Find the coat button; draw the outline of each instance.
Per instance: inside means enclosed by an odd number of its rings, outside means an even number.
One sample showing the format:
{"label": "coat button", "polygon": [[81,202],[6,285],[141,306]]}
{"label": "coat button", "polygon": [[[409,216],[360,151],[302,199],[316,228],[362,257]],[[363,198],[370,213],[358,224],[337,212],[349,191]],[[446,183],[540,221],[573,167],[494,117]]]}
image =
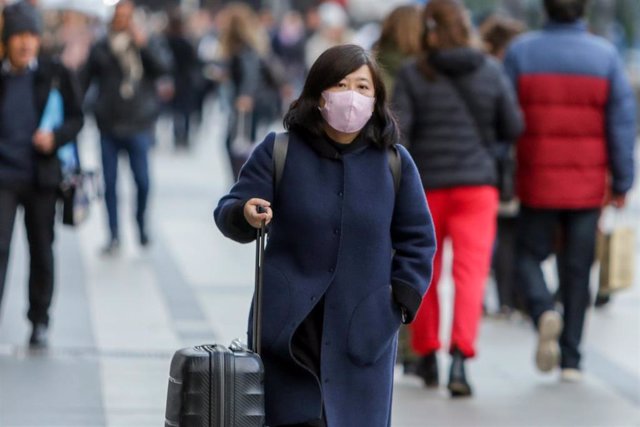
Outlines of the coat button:
{"label": "coat button", "polygon": [[337,228],[334,229],[334,234],[337,235],[340,233],[340,230]]}
{"label": "coat button", "polygon": [[339,193],[338,191],[338,196],[341,197],[343,197],[343,193],[341,190]]}
{"label": "coat button", "polygon": [[316,297],[315,299],[315,296],[311,296],[310,300],[313,301],[315,301]]}
{"label": "coat button", "polygon": [[327,270],[331,273],[335,272],[334,271],[334,268],[332,268],[334,267],[330,268]]}

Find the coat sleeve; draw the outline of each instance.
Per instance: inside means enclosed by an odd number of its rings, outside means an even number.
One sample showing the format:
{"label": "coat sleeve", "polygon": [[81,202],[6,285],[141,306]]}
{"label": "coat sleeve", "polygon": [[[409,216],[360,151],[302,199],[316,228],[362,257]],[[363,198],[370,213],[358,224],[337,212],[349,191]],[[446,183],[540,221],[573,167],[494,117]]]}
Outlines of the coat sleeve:
{"label": "coat sleeve", "polygon": [[[214,218],[217,226],[226,237],[241,243],[248,243],[256,239],[256,230],[245,220],[243,211],[245,202],[252,198],[259,198],[273,202],[273,164],[272,157],[275,133],[271,133],[254,150],[246,164],[242,168],[238,180],[233,186],[228,194],[221,198],[214,212]],[[274,210],[274,216],[278,214]]]}
{"label": "coat sleeve", "polygon": [[413,125],[413,111],[414,107],[410,93],[411,89],[405,75],[406,68],[402,68],[397,74],[394,85],[394,90],[392,96],[392,103],[393,111],[397,118],[400,129],[401,139],[401,144],[408,147],[410,143],[411,132]]}
{"label": "coat sleeve", "polygon": [[140,57],[144,68],[145,74],[154,79],[171,74],[174,65],[172,54],[165,40],[160,37],[153,37],[149,39],[147,46],[140,49]]}
{"label": "coat sleeve", "polygon": [[496,105],[496,135],[498,141],[506,143],[514,143],[521,134],[524,129],[524,123],[518,102],[517,102],[513,87],[507,76],[501,66],[497,65],[499,88],[499,94]]}
{"label": "coat sleeve", "polygon": [[237,56],[237,65],[239,74],[238,79],[238,84],[236,96],[248,96],[255,98],[258,94],[258,85],[260,78],[260,73],[261,63],[259,55],[252,50],[246,49]]}
{"label": "coat sleeve", "polygon": [[57,148],[75,139],[83,126],[82,97],[79,83],[77,79],[77,75],[60,64],[59,88],[63,101],[64,120],[61,126],[54,130],[54,140]]}
{"label": "coat sleeve", "polygon": [[408,152],[402,147],[398,147],[401,156],[402,166],[402,175],[399,189],[396,198],[391,231],[392,241],[395,252],[392,263],[391,283],[395,301],[403,307],[406,314],[405,323],[409,323],[414,319],[422,300],[431,280],[433,259],[436,249],[436,242],[432,219],[427,204],[424,190],[416,167]]}
{"label": "coat sleeve", "polygon": [[612,192],[619,194],[625,194],[631,189],[634,178],[634,152],[636,133],[636,103],[633,91],[625,74],[624,68],[618,55],[614,53],[613,65],[609,75],[610,87],[609,96],[606,113],[607,127],[607,146],[609,158],[609,165],[612,177]]}

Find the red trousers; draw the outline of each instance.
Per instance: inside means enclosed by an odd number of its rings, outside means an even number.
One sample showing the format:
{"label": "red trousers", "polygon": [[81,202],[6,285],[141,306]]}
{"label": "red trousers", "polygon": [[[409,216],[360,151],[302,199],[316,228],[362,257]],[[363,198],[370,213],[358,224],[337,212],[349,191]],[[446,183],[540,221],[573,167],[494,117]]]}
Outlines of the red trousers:
{"label": "red trousers", "polygon": [[417,354],[424,355],[437,351],[441,346],[439,338],[440,316],[438,293],[438,283],[441,275],[443,242],[447,236],[451,240],[453,252],[452,274],[455,288],[452,331],[449,349],[457,348],[467,357],[473,357],[475,353],[475,344],[482,312],[482,304],[485,284],[488,276],[496,230],[496,219],[498,204],[498,194],[496,188],[489,186],[469,186],[427,191],[427,199],[435,227],[437,246],[434,262],[432,283],[421,305],[418,313],[412,325],[412,346]]}

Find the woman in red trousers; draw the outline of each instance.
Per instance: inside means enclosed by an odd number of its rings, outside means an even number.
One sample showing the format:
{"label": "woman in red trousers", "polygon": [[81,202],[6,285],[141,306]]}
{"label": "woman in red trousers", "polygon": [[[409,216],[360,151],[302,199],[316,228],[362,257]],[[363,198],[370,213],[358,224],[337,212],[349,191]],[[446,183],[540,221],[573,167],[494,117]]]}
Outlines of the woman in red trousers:
{"label": "woman in red trousers", "polygon": [[476,354],[475,344],[481,315],[484,284],[488,276],[495,233],[498,203],[497,180],[494,152],[498,141],[514,142],[522,130],[522,118],[515,100],[512,88],[497,62],[471,46],[472,29],[465,6],[458,0],[431,0],[423,11],[424,34],[422,54],[414,61],[404,66],[397,75],[393,101],[404,137],[404,142],[418,167],[434,221],[438,250],[435,258],[432,284],[424,299],[412,328],[412,348],[421,356],[416,370],[428,386],[439,385],[436,352],[440,349],[438,283],[441,271],[443,241],[448,238],[453,248],[453,276],[455,287],[454,314],[449,350],[452,357],[448,387],[452,396],[470,396],[472,392],[465,373],[464,361]]}

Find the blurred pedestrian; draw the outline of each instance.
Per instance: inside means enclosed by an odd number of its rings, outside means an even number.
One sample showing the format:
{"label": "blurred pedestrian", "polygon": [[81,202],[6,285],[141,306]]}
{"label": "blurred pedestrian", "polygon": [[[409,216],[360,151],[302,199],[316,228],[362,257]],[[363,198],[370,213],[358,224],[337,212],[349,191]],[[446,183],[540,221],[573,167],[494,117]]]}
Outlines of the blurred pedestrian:
{"label": "blurred pedestrian", "polygon": [[[522,309],[522,302],[517,293],[517,287],[515,283],[515,249],[517,222],[518,203],[515,197],[515,151],[512,145],[502,144],[501,150],[496,153],[496,158],[498,162],[498,174],[500,194],[500,202],[498,212],[496,242],[492,259],[492,268],[498,296],[498,314],[507,316],[517,309]],[[525,30],[525,26],[520,22],[514,19],[499,15],[492,15],[483,22],[479,30],[485,50],[499,61],[503,61],[506,50],[511,41]]]}
{"label": "blurred pedestrian", "polygon": [[[559,364],[562,380],[573,381],[581,379],[581,358],[580,345],[589,298],[589,275],[594,256],[595,240],[598,218],[607,193],[611,192],[611,203],[618,208],[624,206],[626,194],[632,186],[634,175],[633,152],[636,134],[636,108],[634,95],[626,76],[623,65],[614,47],[604,40],[588,33],[584,17],[587,0],[544,0],[549,21],[542,30],[520,37],[508,50],[505,61],[506,69],[518,91],[520,103],[525,115],[526,131],[518,143],[517,186],[521,204],[517,248],[517,281],[521,286],[529,312],[538,331],[536,366],[543,372],[553,371]],[[563,316],[556,311],[553,295],[549,292],[540,265],[553,252],[556,227],[561,226],[563,233],[560,251],[564,255],[561,264]]]}
{"label": "blurred pedestrian", "polygon": [[439,249],[435,256],[433,283],[423,302],[412,328],[412,344],[415,351],[422,356],[416,371],[429,387],[439,385],[436,353],[441,347],[439,336],[440,317],[438,288],[442,264],[442,250],[445,237],[451,240],[453,252],[453,277],[455,290],[452,333],[448,349],[452,357],[448,387],[453,397],[471,395],[472,391],[464,370],[464,360],[476,355],[476,339],[481,316],[484,287],[488,276],[495,235],[498,201],[496,163],[493,153],[498,143],[512,143],[522,130],[522,120],[510,83],[497,62],[471,45],[472,29],[468,11],[459,0],[430,0],[421,16],[424,27],[423,54],[402,68],[397,75],[393,100],[399,118],[404,141],[419,169],[434,222]]}
{"label": "blurred pedestrian", "polygon": [[[41,28],[40,18],[37,12],[29,3],[21,1],[6,7],[3,11],[2,41],[5,53],[0,70],[0,302],[5,284],[12,235],[17,209],[22,205],[30,255],[29,284],[29,308],[27,316],[32,325],[29,341],[30,346],[45,346],[47,342],[49,314],[54,288],[54,255],[53,250],[55,209],[58,187],[62,178],[60,163],[56,154],[58,149],[75,138],[83,123],[79,85],[72,74],[56,59],[39,55]],[[50,91],[55,89],[61,94],[64,105],[64,122],[52,131],[38,128]]]}
{"label": "blurred pedestrian", "polygon": [[84,71],[85,91],[92,83],[96,84],[98,92],[94,112],[101,137],[102,164],[105,186],[105,196],[110,236],[102,253],[109,255],[117,253],[120,246],[120,236],[116,187],[119,152],[127,152],[137,191],[136,219],[140,244],[144,247],[150,243],[146,220],[146,212],[149,189],[148,153],[153,141],[153,129],[159,110],[159,102],[156,92],[156,79],[171,72],[171,57],[166,45],[156,38],[149,37],[139,24],[134,21],[135,4],[130,0],[121,0],[115,8],[108,35],[93,46]]}
{"label": "blurred pedestrian", "polygon": [[238,176],[240,168],[244,163],[255,139],[258,128],[272,124],[281,114],[281,100],[279,90],[279,77],[274,75],[268,65],[267,55],[270,54],[268,43],[264,44],[266,34],[260,26],[257,15],[246,4],[234,2],[229,4],[222,12],[224,16],[220,37],[223,56],[227,62],[230,76],[232,109],[227,138],[227,146],[234,179]]}
{"label": "blurred pedestrian", "polygon": [[380,37],[374,46],[374,49],[382,71],[384,80],[389,94],[393,94],[394,81],[396,74],[401,66],[406,60],[419,54],[422,50],[421,34],[423,25],[420,19],[420,10],[418,6],[414,5],[406,5],[395,8],[383,21]]}
{"label": "blurred pedestrian", "polygon": [[328,1],[320,4],[317,9],[318,23],[318,29],[308,38],[305,49],[306,53],[306,61],[307,67],[311,67],[315,60],[326,50],[331,47],[351,42],[354,35],[349,25],[349,17],[343,7],[339,3],[332,1]]}
{"label": "blurred pedestrian", "polygon": [[278,57],[282,64],[287,84],[285,90],[283,104],[288,105],[298,97],[303,86],[307,70],[305,60],[306,27],[302,15],[296,11],[289,11],[283,17],[279,27],[275,33],[272,40],[273,52]]}
{"label": "blurred pedestrian", "polygon": [[[343,45],[326,50],[311,68],[301,95],[292,105],[285,117],[285,127],[289,130],[286,162],[278,189],[274,189],[274,134],[270,134],[255,150],[229,194],[222,198],[215,212],[216,224],[226,236],[240,242],[252,242],[263,219],[269,224],[269,238],[266,250],[264,275],[262,356],[265,368],[266,423],[271,426],[389,426],[397,332],[401,322],[412,322],[429,281],[435,242],[431,220],[416,167],[405,148],[392,146],[398,141],[398,129],[386,104],[386,92],[377,65],[362,48],[354,45]],[[390,155],[400,161],[397,190],[390,162]],[[259,205],[266,207],[268,213],[258,214]]]}
{"label": "blurred pedestrian", "polygon": [[174,93],[171,102],[174,136],[174,148],[189,148],[191,128],[191,115],[196,110],[198,101],[198,91],[203,88],[202,68],[195,47],[188,38],[185,31],[182,13],[178,9],[171,12],[169,19],[169,24],[167,30],[167,43],[173,57],[174,66],[172,71]]}

